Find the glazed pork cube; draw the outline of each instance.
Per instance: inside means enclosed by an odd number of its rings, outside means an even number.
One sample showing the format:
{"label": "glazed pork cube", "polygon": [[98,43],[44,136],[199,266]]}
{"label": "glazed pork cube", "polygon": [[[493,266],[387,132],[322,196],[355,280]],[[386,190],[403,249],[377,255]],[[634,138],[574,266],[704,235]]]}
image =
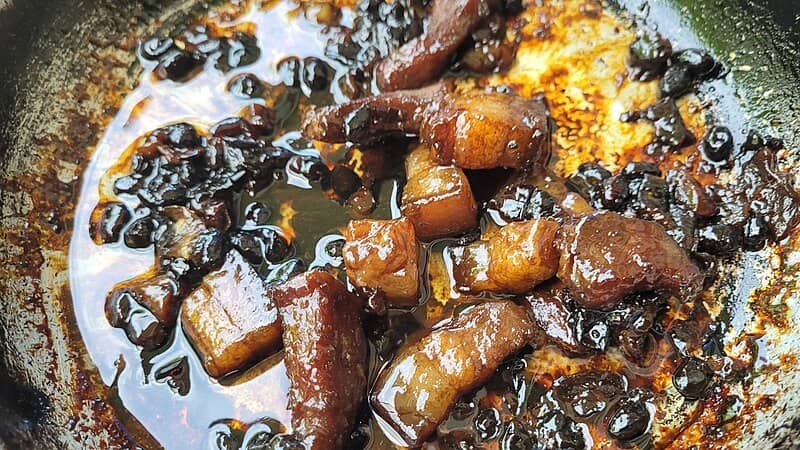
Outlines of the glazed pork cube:
{"label": "glazed pork cube", "polygon": [[509,301],[479,303],[464,311],[447,324],[435,329],[421,339],[401,348],[390,365],[381,372],[370,397],[373,408],[405,441],[408,446],[416,448],[425,442],[435,431],[438,424],[445,419],[459,397],[485,382],[503,361],[529,343],[535,336],[535,329],[525,309]]}
{"label": "glazed pork cube", "polygon": [[118,284],[106,296],[105,313],[109,322],[113,327],[123,329],[131,342],[146,348],[153,348],[163,343],[168,334],[168,329],[172,328],[176,322],[182,290],[180,283],[170,274],[158,274],[152,271]]}
{"label": "glazed pork cube", "polygon": [[407,306],[416,305],[418,301],[419,281],[419,263],[420,251],[414,228],[407,218],[392,220],[355,220],[350,222],[344,234],[345,242],[343,253],[348,278],[355,286],[368,292],[381,294],[393,305]]}
{"label": "glazed pork cube", "polygon": [[292,426],[295,434],[307,450],[332,450],[341,449],[357,420],[359,409],[366,393],[366,372],[367,356],[366,339],[361,326],[360,313],[362,302],[348,291],[340,281],[324,271],[314,271],[296,276],[274,291],[284,329],[285,366],[291,385],[289,393],[289,406],[292,412]]}
{"label": "glazed pork cube", "polygon": [[181,321],[185,331],[197,350],[207,372],[215,378],[246,368],[280,348],[281,327],[277,309],[268,291],[268,287],[252,266],[237,251],[230,251],[220,269],[205,276],[201,285],[185,299],[181,313]]}
{"label": "glazed pork cube", "polygon": [[464,233],[478,226],[477,205],[467,178],[462,169],[452,166],[439,166],[431,159],[429,147],[420,146],[408,155],[406,162],[406,172],[407,180],[402,197],[402,212],[413,224],[419,239],[423,241],[429,241],[439,238]]}
{"label": "glazed pork cube", "polygon": [[698,267],[661,225],[655,222],[625,217],[613,212],[599,212],[584,216],[564,226],[559,235],[559,245],[561,252],[558,276],[583,307],[597,309],[607,309],[618,303],[626,296],[640,292],[649,291],[673,295],[682,300],[690,300],[702,290],[704,277]]}
{"label": "glazed pork cube", "polygon": [[480,292],[519,293],[528,292],[535,286],[554,277],[558,268],[559,255],[555,244],[559,226],[553,219],[535,219],[527,221],[508,224],[489,236],[464,248],[454,251],[454,277],[460,290],[476,293]]}

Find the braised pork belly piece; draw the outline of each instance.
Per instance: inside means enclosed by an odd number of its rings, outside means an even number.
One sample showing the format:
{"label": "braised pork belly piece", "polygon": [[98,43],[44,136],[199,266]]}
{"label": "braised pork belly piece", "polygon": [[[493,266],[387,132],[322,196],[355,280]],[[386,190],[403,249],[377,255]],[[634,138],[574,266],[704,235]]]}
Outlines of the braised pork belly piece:
{"label": "braised pork belly piece", "polygon": [[407,181],[404,188],[401,203],[402,212],[413,224],[419,239],[423,241],[430,241],[438,238],[462,234],[478,226],[477,204],[465,173],[459,168],[452,166],[439,166],[431,159],[429,148],[420,145],[408,155],[405,164]]}
{"label": "braised pork belly piece", "polygon": [[416,342],[412,341],[400,349],[392,362],[379,376],[371,395],[371,403],[374,409],[405,441],[408,446],[417,447],[426,441],[435,431],[437,426],[447,415],[459,397],[485,382],[503,361],[529,343],[535,335],[535,329],[525,309],[509,301],[483,302],[467,309],[446,324],[433,330]]}
{"label": "braised pork belly piece", "polygon": [[453,249],[454,265],[453,272],[456,284],[460,290],[471,292],[524,293],[529,291],[535,286],[554,277],[558,268],[559,256],[556,243],[559,225],[556,221],[549,219],[536,219],[527,221],[511,223],[481,240],[462,248]]}
{"label": "braised pork belly piece", "polygon": [[675,296],[682,300],[691,299],[702,290],[704,277],[697,266],[658,223],[634,218],[628,218],[614,212],[598,212],[578,218],[564,226],[559,235],[560,259],[558,277],[576,297],[581,305],[588,308],[605,309],[613,306],[628,295],[645,291],[654,291]]}
{"label": "braised pork belly piece", "polygon": [[418,135],[421,143],[432,147],[431,157],[440,165],[454,165],[465,169],[516,168],[531,166],[543,166],[550,158],[550,127],[548,123],[548,108],[542,98],[526,98],[506,93],[477,91],[456,93],[445,83],[416,90],[395,92],[357,100],[343,104],[313,109],[306,114],[303,126],[304,134],[313,139],[330,142],[349,142],[365,143],[391,132]]}
{"label": "braised pork belly piece", "polygon": [[343,250],[343,256],[348,278],[356,286],[371,295],[376,294],[384,297],[390,304],[412,306],[417,304],[419,288],[419,263],[420,251],[413,225],[407,218],[391,220],[355,220],[350,222],[344,233],[345,243]]}
{"label": "braised pork belly piece", "polygon": [[348,291],[342,283],[326,272],[314,271],[296,276],[274,291],[284,329],[285,366],[291,385],[289,393],[289,407],[292,412],[292,425],[295,434],[307,450],[333,450],[342,448],[356,421],[359,409],[366,393],[367,348],[359,314],[363,303]]}
{"label": "braised pork belly piece", "polygon": [[123,329],[131,342],[149,348],[159,345],[166,339],[168,329],[175,325],[182,292],[182,285],[170,274],[158,274],[151,271],[129,280],[118,284],[106,296],[105,312],[106,318],[113,327]]}
{"label": "braised pork belly piece", "polygon": [[487,0],[434,0],[429,21],[425,32],[390,54],[388,58],[380,62],[377,67],[377,85],[385,91],[416,88],[427,84],[434,80],[444,71],[451,60],[452,55],[468,37],[470,33],[489,13],[489,6]]}
{"label": "braised pork belly piece", "polygon": [[224,264],[220,269],[205,276],[201,284],[184,300],[180,318],[184,330],[198,352],[206,370],[214,378],[244,369],[280,348],[281,340],[281,326],[276,306],[268,291],[268,287],[252,266],[237,252],[233,250],[227,254]]}

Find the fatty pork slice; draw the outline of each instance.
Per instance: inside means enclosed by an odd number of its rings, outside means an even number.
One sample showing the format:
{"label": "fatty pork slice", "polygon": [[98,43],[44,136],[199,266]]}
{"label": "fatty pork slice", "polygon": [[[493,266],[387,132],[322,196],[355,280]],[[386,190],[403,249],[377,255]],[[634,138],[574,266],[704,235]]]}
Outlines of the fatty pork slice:
{"label": "fatty pork slice", "polygon": [[390,365],[381,372],[369,398],[375,412],[399,434],[408,446],[416,448],[425,442],[435,431],[438,424],[445,419],[459,397],[487,381],[503,361],[520,350],[535,337],[535,328],[525,309],[510,301],[497,301],[477,304],[465,310],[449,322],[431,332],[417,341],[408,343],[400,349]]}
{"label": "fatty pork slice", "polygon": [[185,299],[181,313],[181,322],[184,330],[195,347],[207,372],[215,378],[244,369],[266,357],[281,347],[281,326],[276,305],[270,295],[266,284],[253,267],[237,252],[232,250],[227,255],[224,263],[220,269],[205,276],[201,284]]}
{"label": "fatty pork slice", "polygon": [[344,233],[345,243],[343,254],[347,275],[352,284],[368,293],[381,295],[393,306],[414,306],[418,303],[419,281],[419,265],[420,251],[414,228],[407,218],[391,220],[378,220],[368,219],[351,221]]}
{"label": "fatty pork slice", "polygon": [[285,365],[291,385],[289,393],[289,406],[292,412],[292,424],[295,435],[307,450],[332,450],[341,449],[357,420],[359,409],[366,395],[366,369],[367,355],[366,340],[360,321],[361,301],[347,290],[341,282],[325,271],[313,271],[298,275],[275,289],[275,297],[284,327],[283,340],[285,351]]}
{"label": "fatty pork slice", "polygon": [[406,172],[407,182],[403,191],[401,207],[403,213],[413,224],[419,239],[423,241],[430,241],[444,237],[462,234],[478,226],[477,204],[466,176],[462,169],[454,166],[440,166],[430,157],[430,149],[425,146],[419,146],[409,154],[406,160]]}
{"label": "fatty pork slice", "polygon": [[558,269],[559,257],[556,242],[559,226],[556,221],[549,219],[535,219],[526,221],[510,223],[498,231],[468,246],[454,249],[454,265],[453,272],[457,287],[463,291],[474,293],[486,292],[519,294],[527,292],[537,285],[554,277]]}

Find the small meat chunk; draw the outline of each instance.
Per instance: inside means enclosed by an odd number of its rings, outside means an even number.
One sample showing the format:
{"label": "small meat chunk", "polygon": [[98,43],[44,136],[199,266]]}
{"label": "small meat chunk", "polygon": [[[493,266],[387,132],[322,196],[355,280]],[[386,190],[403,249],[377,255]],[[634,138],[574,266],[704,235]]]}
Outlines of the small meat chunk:
{"label": "small meat chunk", "polygon": [[589,355],[598,350],[604,350],[608,342],[608,328],[603,321],[597,319],[598,313],[594,312],[590,313],[577,308],[571,295],[561,285],[557,284],[546,289],[538,288],[525,298],[525,302],[529,306],[534,323],[542,330],[542,334],[549,342],[554,344],[567,354],[579,356]]}
{"label": "small meat chunk", "polygon": [[408,306],[417,304],[419,287],[419,246],[413,225],[407,218],[391,220],[376,220],[368,219],[351,221],[344,233],[345,243],[343,250],[343,257],[348,277],[355,286],[371,293],[378,293],[392,304]]}
{"label": "small meat chunk", "polygon": [[161,233],[155,244],[156,258],[160,268],[171,268],[178,276],[192,280],[198,280],[207,273],[220,267],[224,261],[226,246],[226,241],[221,231],[209,228],[197,214],[187,208],[180,206],[169,206],[163,209],[163,216],[167,223],[165,231]]}
{"label": "small meat chunk", "polygon": [[332,450],[341,449],[357,420],[358,413],[366,392],[366,372],[367,354],[366,341],[359,315],[362,302],[346,290],[342,283],[326,272],[312,271],[295,277],[276,289],[275,294],[284,328],[285,365],[291,385],[289,393],[289,406],[292,412],[292,425],[295,433],[308,450]]}
{"label": "small meat chunk", "polygon": [[422,143],[432,147],[432,159],[441,165],[454,165],[465,169],[518,168],[546,165],[550,155],[550,131],[547,106],[542,98],[526,98],[507,93],[475,91],[457,94],[445,83],[413,91],[400,91],[356,100],[349,103],[313,109],[304,118],[303,130],[306,136],[322,141],[367,143],[392,132],[418,135]]}
{"label": "small meat chunk", "polygon": [[702,289],[704,277],[696,265],[658,223],[623,216],[613,212],[598,212],[580,218],[564,226],[559,237],[559,245],[561,252],[558,276],[583,307],[598,309],[606,309],[615,305],[626,296],[639,292],[650,291],[674,295],[683,299],[694,298]]}
{"label": "small meat chunk", "polygon": [[455,252],[454,275],[456,282],[460,289],[475,293],[485,291],[503,293],[523,293],[529,291],[535,286],[554,277],[558,268],[559,256],[556,246],[556,239],[559,227],[558,223],[550,219],[536,219],[523,222],[514,222],[503,227],[498,231],[481,240]]}
{"label": "small meat chunk", "polygon": [[402,197],[401,208],[403,213],[413,224],[419,239],[423,241],[429,241],[440,238],[464,233],[478,226],[477,204],[465,173],[459,168],[452,166],[438,166],[430,157],[430,150],[424,146],[419,146],[406,158],[406,172],[407,180]]}
{"label": "small meat chunk", "polygon": [[105,307],[105,313],[109,322],[113,327],[123,329],[131,342],[146,348],[153,348],[163,343],[167,336],[169,328],[173,327],[176,323],[179,305],[183,290],[180,283],[170,274],[158,274],[152,271],[118,284],[107,295]]}
{"label": "small meat chunk", "polygon": [[277,308],[270,295],[266,284],[252,266],[237,252],[232,250],[228,254],[223,265],[220,269],[205,276],[202,283],[185,299],[181,314],[181,321],[184,330],[197,350],[207,372],[215,378],[246,368],[280,348],[281,326]]}
{"label": "small meat chunk", "polygon": [[373,408],[405,441],[409,447],[418,447],[435,431],[437,426],[447,415],[459,397],[485,382],[503,361],[521,349],[535,337],[535,329],[525,309],[509,301],[480,303],[465,310],[451,321],[415,342],[406,345],[400,349],[391,364],[381,372],[370,397]]}
{"label": "small meat chunk", "polygon": [[437,78],[445,69],[451,60],[451,56],[465,40],[473,29],[488,15],[489,9],[486,0],[434,0],[429,23],[424,33],[390,54],[388,58],[380,62],[377,68],[377,84],[384,91],[415,88],[425,85]]}

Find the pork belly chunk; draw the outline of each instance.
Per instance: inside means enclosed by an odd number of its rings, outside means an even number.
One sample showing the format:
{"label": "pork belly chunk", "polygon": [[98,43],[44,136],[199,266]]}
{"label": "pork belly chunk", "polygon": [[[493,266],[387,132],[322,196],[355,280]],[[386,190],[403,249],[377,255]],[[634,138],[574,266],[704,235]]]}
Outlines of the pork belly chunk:
{"label": "pork belly chunk", "polygon": [[414,228],[407,218],[391,220],[378,220],[368,219],[351,221],[344,233],[345,241],[343,254],[347,275],[353,285],[371,294],[375,293],[381,295],[393,305],[404,306],[412,306],[418,304],[419,280],[419,263],[420,251]]}
{"label": "pork belly chunk", "polygon": [[459,397],[485,382],[503,361],[529,343],[534,336],[534,326],[524,308],[510,301],[483,302],[465,310],[449,322],[415,342],[411,341],[401,348],[389,366],[382,371],[370,396],[370,400],[375,412],[401,436],[409,447],[419,447],[435,432],[437,426],[447,415]]}
{"label": "pork belly chunk", "polygon": [[429,149],[421,145],[409,154],[406,160],[406,172],[407,182],[403,191],[401,207],[403,213],[413,224],[418,238],[423,241],[430,241],[438,238],[462,234],[478,226],[477,204],[464,171],[454,166],[439,166],[431,159]]}
{"label": "pork belly chunk", "polygon": [[416,134],[422,143],[431,147],[433,160],[442,165],[452,165],[467,169],[488,169],[502,167],[518,169],[546,165],[550,155],[550,140],[549,111],[542,97],[528,98],[506,93],[478,91],[456,93],[448,84],[438,84],[417,90],[394,92],[356,100],[348,103],[313,109],[304,116],[303,131],[307,137],[323,141],[367,143],[391,133]]}
{"label": "pork belly chunk", "polygon": [[220,269],[205,276],[201,284],[184,301],[180,317],[184,330],[196,349],[207,372],[215,378],[244,369],[279,349],[281,342],[281,327],[277,308],[268,291],[268,287],[252,266],[237,252],[233,250],[227,254],[224,264]]}
{"label": "pork belly chunk", "polygon": [[613,306],[630,294],[646,291],[655,291],[659,293],[673,295],[681,299],[691,299],[702,290],[704,278],[698,267],[658,223],[634,218],[628,218],[614,212],[598,212],[578,218],[564,226],[559,235],[560,259],[558,276],[583,307],[598,309],[605,309]]}
{"label": "pork belly chunk", "polygon": [[558,268],[559,258],[556,242],[559,226],[556,221],[549,219],[535,219],[522,222],[514,222],[503,227],[498,231],[472,244],[454,251],[454,267],[453,272],[457,287],[461,290],[474,293],[485,292],[508,293],[526,293],[537,285],[554,277]]}
{"label": "pork belly chunk", "polygon": [[400,47],[377,65],[377,85],[385,91],[414,88],[425,85],[437,78],[446,68],[453,54],[465,40],[471,32],[489,12],[488,0],[434,0],[428,26],[424,33]]}
{"label": "pork belly chunk", "polygon": [[123,329],[131,342],[146,348],[152,348],[162,344],[167,339],[168,331],[176,324],[183,288],[176,278],[171,274],[159,274],[154,270],[118,284],[110,291],[106,298],[105,309],[105,314],[111,326]]}
{"label": "pork belly chunk", "polygon": [[292,424],[295,435],[304,445],[307,450],[340,450],[356,422],[359,410],[366,393],[366,370],[367,356],[366,339],[361,326],[360,311],[362,302],[348,291],[340,281],[324,271],[313,271],[298,275],[276,288],[275,295],[284,329],[285,366],[291,385],[289,393],[289,406],[292,412]]}

